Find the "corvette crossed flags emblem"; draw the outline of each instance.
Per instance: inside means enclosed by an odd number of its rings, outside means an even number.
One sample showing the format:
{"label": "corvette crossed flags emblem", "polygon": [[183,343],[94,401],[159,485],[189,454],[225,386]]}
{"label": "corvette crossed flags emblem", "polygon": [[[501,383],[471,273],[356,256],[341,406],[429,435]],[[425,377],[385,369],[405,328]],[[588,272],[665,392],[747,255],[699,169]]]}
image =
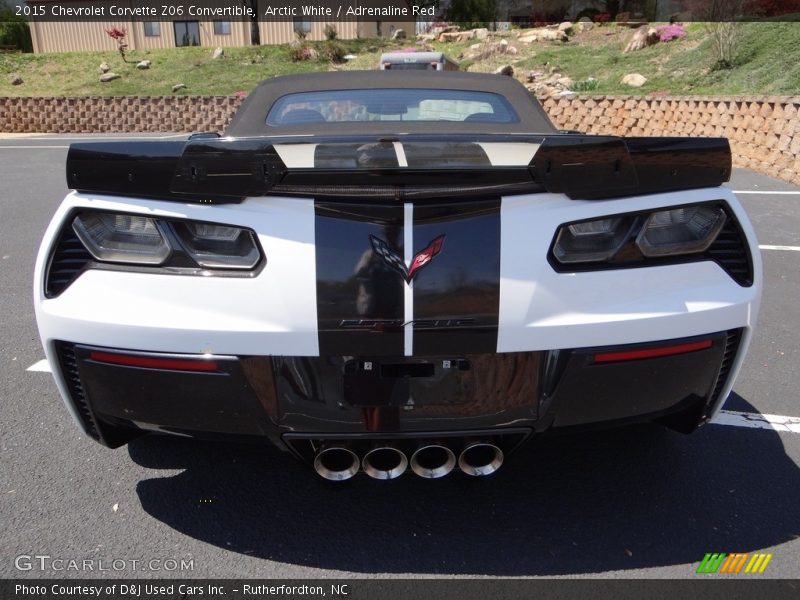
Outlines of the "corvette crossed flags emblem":
{"label": "corvette crossed flags emblem", "polygon": [[444,243],[445,235],[441,235],[432,240],[425,249],[415,255],[412,260],[410,266],[406,266],[402,257],[392,250],[385,241],[375,236],[371,235],[369,237],[374,252],[379,256],[392,268],[399,272],[407,283],[411,282],[416,274],[425,266],[431,262],[441,251]]}

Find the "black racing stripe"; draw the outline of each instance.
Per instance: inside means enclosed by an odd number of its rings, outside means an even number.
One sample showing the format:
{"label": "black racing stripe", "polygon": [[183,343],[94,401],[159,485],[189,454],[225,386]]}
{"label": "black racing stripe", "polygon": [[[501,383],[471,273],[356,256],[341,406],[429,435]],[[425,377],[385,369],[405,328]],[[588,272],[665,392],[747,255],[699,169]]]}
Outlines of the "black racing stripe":
{"label": "black racing stripe", "polygon": [[[391,267],[391,261],[378,254],[374,247],[385,248],[387,256],[403,257],[403,206],[331,203],[316,201],[315,206],[315,226],[318,334],[320,355],[384,356],[404,354],[404,337],[401,325],[404,317],[404,280],[401,272]],[[385,242],[385,247],[371,239]]]}
{"label": "black racing stripe", "polygon": [[444,236],[440,252],[413,276],[413,308],[414,322],[413,355],[447,355],[471,353],[496,353],[499,315],[500,269],[500,198],[482,201],[414,206],[413,233],[415,257],[440,236]]}

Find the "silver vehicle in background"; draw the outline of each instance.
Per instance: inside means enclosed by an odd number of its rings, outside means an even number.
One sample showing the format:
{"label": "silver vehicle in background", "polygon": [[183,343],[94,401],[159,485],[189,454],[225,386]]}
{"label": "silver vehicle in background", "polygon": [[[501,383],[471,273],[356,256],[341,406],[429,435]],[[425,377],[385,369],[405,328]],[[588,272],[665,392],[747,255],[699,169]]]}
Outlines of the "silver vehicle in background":
{"label": "silver vehicle in background", "polygon": [[379,70],[423,70],[446,71],[456,71],[460,70],[458,62],[441,52],[393,52],[381,54],[379,65]]}

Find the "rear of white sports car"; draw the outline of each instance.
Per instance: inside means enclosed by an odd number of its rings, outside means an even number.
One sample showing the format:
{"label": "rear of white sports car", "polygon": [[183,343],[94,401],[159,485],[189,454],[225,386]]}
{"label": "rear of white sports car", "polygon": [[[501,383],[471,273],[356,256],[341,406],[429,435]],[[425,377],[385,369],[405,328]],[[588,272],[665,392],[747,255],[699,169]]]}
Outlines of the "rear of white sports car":
{"label": "rear of white sports car", "polygon": [[344,480],[361,471],[378,479],[391,479],[408,470],[432,479],[459,469],[472,476],[493,473],[515,447],[542,432],[652,420],[687,433],[711,418],[728,395],[752,334],[760,296],[761,267],[755,235],[740,204],[723,183],[731,171],[726,140],[628,139],[573,135],[554,131],[535,104],[506,79],[465,75],[372,73],[284,78],[255,91],[223,138],[202,135],[185,142],[86,143],[72,146],[66,170],[72,192],[61,205],[46,232],[35,269],[34,296],[42,341],[62,397],[79,426],[91,437],[113,448],[147,432],[272,442],[296,455],[327,479]]}

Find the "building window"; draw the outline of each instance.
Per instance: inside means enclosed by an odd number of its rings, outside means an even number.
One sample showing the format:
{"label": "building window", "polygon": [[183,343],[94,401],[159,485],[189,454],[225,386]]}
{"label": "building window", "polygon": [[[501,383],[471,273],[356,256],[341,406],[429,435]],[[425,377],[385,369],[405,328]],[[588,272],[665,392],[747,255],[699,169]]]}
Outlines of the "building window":
{"label": "building window", "polygon": [[305,37],[311,30],[311,21],[306,18],[293,18],[294,27],[294,31],[301,37]]}
{"label": "building window", "polygon": [[157,37],[161,35],[160,22],[143,22],[144,30],[144,35],[147,37]]}
{"label": "building window", "polygon": [[213,30],[215,35],[231,35],[231,21],[213,21]]}
{"label": "building window", "polygon": [[173,23],[175,36],[175,43],[177,47],[188,46],[200,46],[200,30],[198,21],[174,21]]}

